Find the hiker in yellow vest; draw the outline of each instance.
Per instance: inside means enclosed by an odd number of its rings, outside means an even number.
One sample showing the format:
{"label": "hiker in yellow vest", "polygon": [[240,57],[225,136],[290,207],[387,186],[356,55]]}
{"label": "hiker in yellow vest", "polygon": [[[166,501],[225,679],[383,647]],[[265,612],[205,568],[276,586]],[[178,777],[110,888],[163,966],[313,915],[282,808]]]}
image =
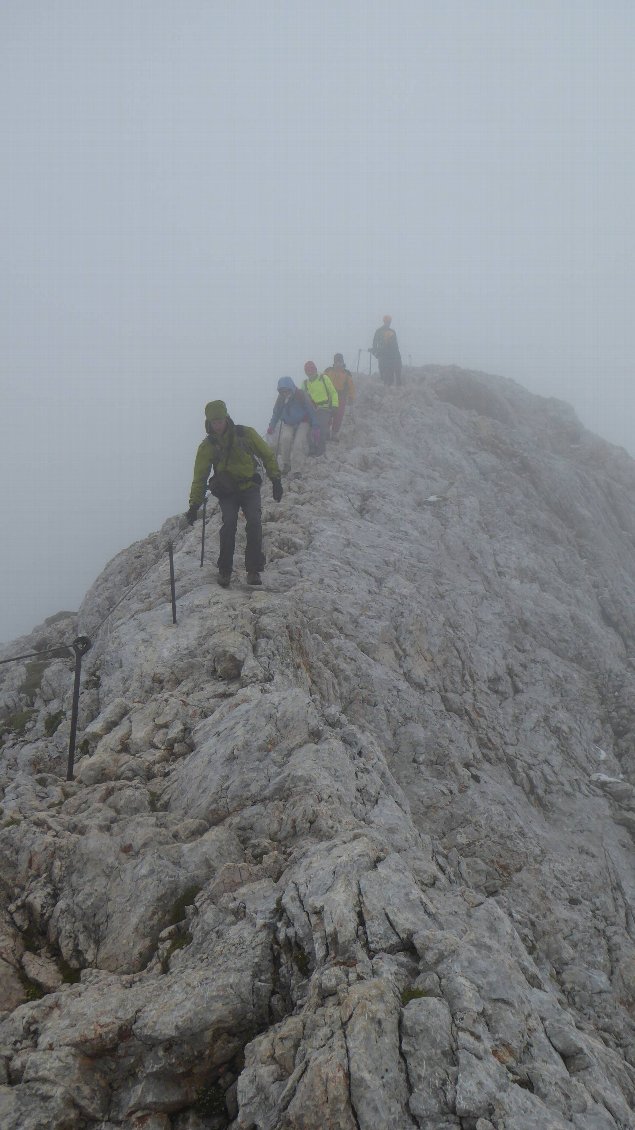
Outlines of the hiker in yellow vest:
{"label": "hiker in yellow vest", "polygon": [[320,435],[309,454],[319,456],[325,453],[327,439],[330,437],[331,418],[339,403],[338,393],[329,376],[324,373],[319,374],[316,365],[311,360],[304,365],[304,370],[307,378],[304,382],[304,387],[315,407]]}
{"label": "hiker in yellow vest", "polygon": [[334,354],[333,365],[325,370],[325,374],[329,377],[337,392],[339,402],[332,419],[332,439],[337,442],[339,438],[339,433],[347,403],[352,403],[355,396],[355,388],[351,372],[345,366],[344,359],[341,353]]}

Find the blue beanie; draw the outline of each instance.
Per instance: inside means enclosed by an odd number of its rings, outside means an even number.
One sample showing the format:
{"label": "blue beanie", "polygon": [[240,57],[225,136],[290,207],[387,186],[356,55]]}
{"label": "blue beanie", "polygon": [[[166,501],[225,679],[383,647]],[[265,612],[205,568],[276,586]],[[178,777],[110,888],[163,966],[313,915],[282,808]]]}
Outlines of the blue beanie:
{"label": "blue beanie", "polygon": [[293,391],[297,388],[293,380],[290,376],[282,376],[278,381],[277,387],[279,391]]}

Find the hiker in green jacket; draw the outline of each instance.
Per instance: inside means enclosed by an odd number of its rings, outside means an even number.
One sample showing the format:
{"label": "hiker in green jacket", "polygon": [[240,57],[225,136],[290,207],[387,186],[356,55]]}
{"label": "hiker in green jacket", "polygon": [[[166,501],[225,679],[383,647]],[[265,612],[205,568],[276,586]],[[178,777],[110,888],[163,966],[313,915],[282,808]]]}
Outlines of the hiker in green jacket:
{"label": "hiker in green jacket", "polygon": [[260,461],[271,481],[273,497],[278,503],[281,499],[283,491],[278,463],[271,448],[254,428],[234,424],[223,401],[217,400],[207,404],[205,408],[205,427],[207,436],[198,447],[186,518],[190,525],[194,523],[198,510],[204,499],[208,476],[213,467],[214,474],[209,483],[209,489],[219,500],[222,517],[218,563],[218,584],[227,588],[231,580],[238,515],[241,508],[246,520],[246,537],[245,562],[248,585],[260,585],[265,562],[262,541],[261,498],[260,486],[263,481],[257,469]]}

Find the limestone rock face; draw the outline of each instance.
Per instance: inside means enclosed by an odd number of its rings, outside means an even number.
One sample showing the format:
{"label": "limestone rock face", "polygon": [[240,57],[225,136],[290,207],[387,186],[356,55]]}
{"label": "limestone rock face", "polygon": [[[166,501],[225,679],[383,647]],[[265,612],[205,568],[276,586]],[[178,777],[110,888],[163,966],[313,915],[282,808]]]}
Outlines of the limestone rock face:
{"label": "limestone rock face", "polygon": [[[207,561],[199,568],[201,522],[190,530],[178,518],[113,559],[76,614],[54,619],[0,655],[39,651],[43,658],[0,667],[0,1124],[4,1130],[497,1130],[628,1130],[635,1127],[635,688],[635,465],[626,454],[584,431],[567,405],[533,396],[509,381],[453,368],[410,370],[402,391],[363,378],[338,443],[288,483],[280,506],[262,489],[268,567],[261,591],[243,584],[241,525],[232,588],[214,584],[219,517],[210,504]],[[83,665],[75,780],[65,781],[73,675],[73,656],[48,654],[81,632],[93,640]],[[178,616],[172,624],[167,547],[174,542]]]}

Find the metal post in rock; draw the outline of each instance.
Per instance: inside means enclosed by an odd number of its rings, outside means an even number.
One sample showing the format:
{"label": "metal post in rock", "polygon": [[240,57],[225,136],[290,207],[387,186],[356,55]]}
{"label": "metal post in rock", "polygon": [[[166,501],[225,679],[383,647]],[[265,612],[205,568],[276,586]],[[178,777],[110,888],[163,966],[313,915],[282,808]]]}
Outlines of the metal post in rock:
{"label": "metal post in rock", "polygon": [[75,655],[75,671],[69,744],[67,770],[67,781],[73,780],[74,759],[78,716],[78,708],[81,676],[82,658],[90,650],[92,643],[87,636],[78,636],[71,645]]}
{"label": "metal post in rock", "polygon": [[174,625],[177,621],[176,612],[175,576],[174,567],[174,561],[173,544],[170,540],[168,544],[168,549],[170,568],[171,603],[172,607],[172,621]]}

